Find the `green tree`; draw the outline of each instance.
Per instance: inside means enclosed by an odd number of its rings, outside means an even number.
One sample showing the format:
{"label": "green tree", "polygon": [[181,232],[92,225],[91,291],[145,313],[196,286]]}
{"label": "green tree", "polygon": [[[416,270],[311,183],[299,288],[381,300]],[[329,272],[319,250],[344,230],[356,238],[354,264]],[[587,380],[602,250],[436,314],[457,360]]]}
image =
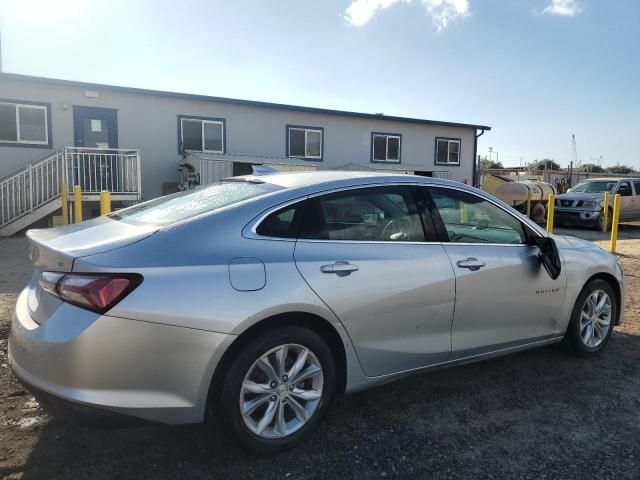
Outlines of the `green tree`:
{"label": "green tree", "polygon": [[580,171],[589,172],[600,173],[604,173],[605,169],[600,166],[596,164],[590,163],[586,163],[588,164],[583,164],[580,169]]}
{"label": "green tree", "polygon": [[626,165],[614,165],[616,166],[607,167],[606,171],[610,173],[621,174],[630,174],[634,172],[634,168]]}
{"label": "green tree", "polygon": [[560,170],[562,169],[560,165],[552,159],[545,158],[541,160],[536,160],[529,165],[529,170],[533,171],[544,170],[545,168],[548,170]]}
{"label": "green tree", "polygon": [[479,166],[480,170],[495,169],[502,169],[504,168],[501,162],[497,162],[492,160],[489,160],[485,157],[479,161]]}

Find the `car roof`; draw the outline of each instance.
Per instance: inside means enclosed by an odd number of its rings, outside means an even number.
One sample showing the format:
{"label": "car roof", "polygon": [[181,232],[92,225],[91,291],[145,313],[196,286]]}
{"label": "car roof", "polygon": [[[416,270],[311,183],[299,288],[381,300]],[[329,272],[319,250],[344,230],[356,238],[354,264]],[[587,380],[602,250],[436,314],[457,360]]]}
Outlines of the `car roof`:
{"label": "car roof", "polygon": [[304,187],[337,187],[347,185],[364,185],[378,183],[412,183],[464,185],[460,183],[447,180],[401,173],[374,172],[358,171],[332,171],[325,171],[276,173],[265,175],[250,175],[239,177],[233,177],[234,180],[240,180],[269,183],[289,189]]}
{"label": "car roof", "polygon": [[[279,202],[285,202],[306,195],[348,187],[402,183],[449,187],[470,192],[488,199],[507,209],[514,209],[510,205],[484,191],[461,182],[402,173],[359,171],[318,171],[275,173],[266,175],[250,175],[232,178],[227,180],[262,182],[280,186],[282,189],[271,194],[250,200],[250,203],[260,204],[263,209],[273,208]],[[523,217],[523,221],[540,234],[545,236],[545,231],[531,220]]]}

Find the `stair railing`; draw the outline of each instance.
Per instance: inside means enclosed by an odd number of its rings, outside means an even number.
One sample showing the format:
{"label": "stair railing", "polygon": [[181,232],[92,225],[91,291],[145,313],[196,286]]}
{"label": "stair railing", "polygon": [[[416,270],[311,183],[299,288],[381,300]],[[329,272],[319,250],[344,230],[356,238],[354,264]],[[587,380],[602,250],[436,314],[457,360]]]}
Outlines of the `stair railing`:
{"label": "stair railing", "polygon": [[60,147],[32,161],[0,178],[0,228],[30,213],[61,195],[61,184],[66,184],[70,193],[75,185],[80,186],[82,193],[97,196],[102,191],[108,191],[115,195],[126,195],[137,200],[141,199],[141,160],[139,150],[123,149],[100,149],[69,147]]}
{"label": "stair railing", "polygon": [[52,151],[0,178],[0,228],[31,212],[42,205],[54,199],[60,195],[60,185],[64,178],[66,170],[64,147]]}

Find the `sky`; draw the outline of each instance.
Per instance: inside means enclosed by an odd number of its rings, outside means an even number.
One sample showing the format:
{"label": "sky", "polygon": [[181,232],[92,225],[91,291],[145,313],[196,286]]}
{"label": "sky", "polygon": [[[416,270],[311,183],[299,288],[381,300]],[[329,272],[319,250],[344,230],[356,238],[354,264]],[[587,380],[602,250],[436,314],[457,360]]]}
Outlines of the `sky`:
{"label": "sky", "polygon": [[584,163],[625,164],[640,168],[640,0],[207,0],[0,0],[0,28],[3,72],[336,109],[487,125],[493,128],[479,139],[479,155],[490,153],[508,167],[550,157],[566,167],[571,158],[571,136],[575,134],[578,160]]}

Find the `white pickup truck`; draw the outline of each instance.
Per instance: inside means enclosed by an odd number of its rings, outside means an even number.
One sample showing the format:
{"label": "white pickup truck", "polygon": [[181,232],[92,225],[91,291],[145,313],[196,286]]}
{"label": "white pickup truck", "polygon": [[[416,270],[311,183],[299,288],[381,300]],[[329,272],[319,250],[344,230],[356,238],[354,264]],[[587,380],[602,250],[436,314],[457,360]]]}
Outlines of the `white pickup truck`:
{"label": "white pickup truck", "polygon": [[589,179],[577,184],[566,193],[556,196],[554,214],[554,224],[558,226],[565,224],[588,224],[603,230],[604,214],[604,192],[608,191],[610,196],[607,219],[607,230],[611,226],[614,198],[615,194],[621,194],[620,221],[640,220],[640,178],[623,178],[599,178]]}

